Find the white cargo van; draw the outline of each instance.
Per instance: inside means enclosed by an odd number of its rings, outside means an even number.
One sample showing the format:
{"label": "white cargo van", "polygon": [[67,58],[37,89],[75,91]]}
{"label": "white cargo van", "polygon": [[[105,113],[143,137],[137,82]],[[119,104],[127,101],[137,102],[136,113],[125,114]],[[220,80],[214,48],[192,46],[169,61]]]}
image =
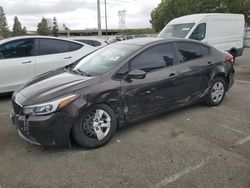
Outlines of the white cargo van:
{"label": "white cargo van", "polygon": [[209,44],[221,50],[229,51],[234,57],[241,56],[243,52],[244,34],[245,23],[244,19],[244,15],[240,14],[233,14],[211,13],[205,14],[197,14],[189,15],[177,18],[169,22],[159,34],[158,37],[165,38],[169,38],[173,37],[191,39],[198,40]]}

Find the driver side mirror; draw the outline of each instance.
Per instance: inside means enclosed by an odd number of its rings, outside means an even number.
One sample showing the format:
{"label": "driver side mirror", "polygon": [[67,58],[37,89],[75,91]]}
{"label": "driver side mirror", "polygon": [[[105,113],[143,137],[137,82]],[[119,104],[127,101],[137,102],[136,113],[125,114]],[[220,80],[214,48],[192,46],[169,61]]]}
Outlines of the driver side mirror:
{"label": "driver side mirror", "polygon": [[132,79],[144,79],[145,78],[147,73],[145,71],[139,70],[133,70],[129,72],[127,76],[127,78]]}

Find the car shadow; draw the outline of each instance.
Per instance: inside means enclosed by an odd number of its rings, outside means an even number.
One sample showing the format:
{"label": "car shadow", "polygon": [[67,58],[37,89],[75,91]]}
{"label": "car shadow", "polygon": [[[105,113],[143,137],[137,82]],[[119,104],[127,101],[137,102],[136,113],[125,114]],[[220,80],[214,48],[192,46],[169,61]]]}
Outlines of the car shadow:
{"label": "car shadow", "polygon": [[200,103],[197,103],[190,106],[187,106],[179,109],[159,114],[152,117],[146,118],[142,120],[137,121],[133,123],[129,123],[129,124],[122,127],[117,130],[118,135],[122,134],[126,134],[127,132],[131,132],[135,129],[141,128],[141,127],[145,128],[145,126],[154,126],[151,124],[157,120],[159,120],[164,119],[175,115],[180,114],[188,110],[191,110],[200,108],[204,106],[204,105]]}
{"label": "car shadow", "polygon": [[[175,115],[180,114],[188,110],[192,110],[200,108],[204,106],[203,104],[199,103],[193,105],[178,109],[173,111],[162,113],[153,117],[145,118],[147,119],[140,120],[136,122],[128,124],[118,129],[115,136],[118,136],[119,138],[119,135],[126,134],[130,132],[134,131],[139,128],[153,126],[155,126],[151,123],[154,122],[157,120],[164,119]],[[61,154],[71,152],[85,152],[97,150],[100,148],[88,149],[89,148],[84,148],[79,145],[73,140],[72,140],[71,144],[71,148],[65,148],[47,147],[43,147],[43,150],[42,148],[41,152],[45,152],[48,154]],[[107,147],[110,143],[109,143],[103,147]]]}
{"label": "car shadow", "polygon": [[11,99],[13,92],[9,92],[7,93],[0,93],[0,102],[4,101],[11,100]]}

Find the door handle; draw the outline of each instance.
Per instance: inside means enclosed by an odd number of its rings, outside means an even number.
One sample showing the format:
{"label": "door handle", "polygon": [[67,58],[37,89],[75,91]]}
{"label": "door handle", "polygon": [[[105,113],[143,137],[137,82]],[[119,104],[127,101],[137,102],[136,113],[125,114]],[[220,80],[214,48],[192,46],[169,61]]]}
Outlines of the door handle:
{"label": "door handle", "polygon": [[70,55],[69,57],[65,57],[64,59],[71,59],[72,57]]}
{"label": "door handle", "polygon": [[169,76],[169,78],[175,78],[177,75],[175,73],[171,73]]}
{"label": "door handle", "polygon": [[206,63],[209,64],[209,65],[213,63],[211,62]]}
{"label": "door handle", "polygon": [[27,64],[33,62],[31,61],[25,61],[27,62],[22,62],[22,64]]}

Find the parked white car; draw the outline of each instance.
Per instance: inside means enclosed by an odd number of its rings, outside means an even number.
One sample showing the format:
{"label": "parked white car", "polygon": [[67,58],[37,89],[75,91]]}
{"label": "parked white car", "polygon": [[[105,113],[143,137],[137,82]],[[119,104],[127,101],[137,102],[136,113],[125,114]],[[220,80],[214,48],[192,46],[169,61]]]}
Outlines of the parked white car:
{"label": "parked white car", "polygon": [[173,37],[191,39],[198,40],[209,44],[221,50],[227,51],[227,52],[231,53],[234,57],[241,56],[243,52],[243,49],[245,25],[244,15],[240,14],[233,14],[211,13],[206,14],[197,14],[189,15],[181,17],[174,19],[167,24],[163,30],[159,33],[158,37],[165,38],[169,38]]}
{"label": "parked white car", "polygon": [[22,37],[17,37],[0,40],[0,93],[11,92],[19,87],[29,80],[38,75],[49,71],[58,68],[63,67],[72,63],[95,49],[94,47],[74,41],[52,37],[38,36],[24,36]]}

